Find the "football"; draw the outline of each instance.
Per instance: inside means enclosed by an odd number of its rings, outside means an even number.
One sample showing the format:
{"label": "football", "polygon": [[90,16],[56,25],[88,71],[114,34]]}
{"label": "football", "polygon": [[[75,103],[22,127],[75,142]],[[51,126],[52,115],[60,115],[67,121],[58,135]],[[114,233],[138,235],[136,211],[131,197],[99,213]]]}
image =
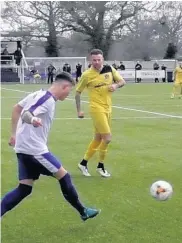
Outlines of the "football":
{"label": "football", "polygon": [[164,201],[170,198],[171,198],[171,197],[173,193],[173,188],[170,183],[169,183],[165,181],[157,181],[153,183],[150,188],[150,194],[156,199],[160,201]]}

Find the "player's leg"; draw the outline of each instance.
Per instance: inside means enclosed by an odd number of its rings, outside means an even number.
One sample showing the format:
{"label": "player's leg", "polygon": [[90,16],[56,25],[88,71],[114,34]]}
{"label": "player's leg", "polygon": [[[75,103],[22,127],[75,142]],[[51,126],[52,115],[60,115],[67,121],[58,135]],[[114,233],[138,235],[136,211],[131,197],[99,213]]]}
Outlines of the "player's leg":
{"label": "player's leg", "polygon": [[49,72],[48,75],[48,79],[47,83],[49,84],[50,78],[51,78]]}
{"label": "player's leg", "polygon": [[41,165],[45,169],[41,170],[41,174],[48,175],[54,175],[54,176],[58,181],[63,195],[67,202],[73,206],[79,213],[81,217],[83,220],[87,220],[89,218],[95,217],[99,212],[99,210],[88,208],[87,208],[80,202],[77,191],[76,191],[75,187],[72,182],[70,174],[63,168],[60,162],[54,155],[49,152],[45,154],[37,156],[34,156],[35,158]]}
{"label": "player's leg", "polygon": [[76,84],[78,81],[78,72],[76,72]]}
{"label": "player's leg", "polygon": [[97,150],[99,151],[99,161],[98,165],[97,170],[102,176],[108,177],[111,175],[105,169],[104,164],[104,160],[107,153],[107,149],[109,144],[111,140],[110,120],[110,114],[97,112],[99,113],[91,113],[93,124],[95,128],[95,136],[91,143],[90,144],[84,156],[84,158],[78,166],[80,170],[81,170],[83,175],[88,176],[90,176],[87,167],[88,160],[94,155]]}
{"label": "player's leg", "polygon": [[78,166],[84,176],[90,176],[90,173],[88,172],[88,168],[87,166],[88,162],[93,156],[97,151],[101,143],[102,139],[102,138],[100,134],[97,130],[96,125],[97,124],[99,119],[98,114],[100,113],[93,113],[95,112],[91,113],[91,117],[93,122],[95,133],[94,137],[90,143],[86,151],[82,161],[78,164]]}
{"label": "player's leg", "polygon": [[181,100],[182,96],[182,81],[180,84],[180,92],[179,97]]}
{"label": "player's leg", "polygon": [[102,119],[99,120],[97,126],[98,126],[97,128],[99,131],[101,135],[102,139],[102,141],[99,147],[99,162],[97,168],[97,170],[100,175],[104,177],[110,177],[110,173],[105,169],[104,163],[106,156],[109,144],[111,142],[112,136],[110,126],[111,128],[111,114],[109,113],[103,113],[102,115]]}
{"label": "player's leg", "polygon": [[32,166],[32,156],[25,155],[21,154],[17,154],[18,160],[19,179],[19,183],[18,186],[6,194],[3,198],[1,202],[1,216],[2,216],[6,213],[11,210],[16,206],[25,198],[32,193],[33,181],[39,176]]}
{"label": "player's leg", "polygon": [[53,74],[51,74],[51,85],[53,82]]}
{"label": "player's leg", "polygon": [[97,171],[99,172],[101,176],[106,177],[110,177],[110,173],[108,173],[108,172],[105,168],[104,162],[105,160],[108,149],[108,146],[111,141],[112,135],[108,133],[109,134],[102,134],[102,141],[99,147],[99,162],[97,167]]}
{"label": "player's leg", "polygon": [[179,82],[176,82],[176,80],[173,86],[173,90],[171,96],[171,98],[176,98],[174,97],[178,94],[178,90],[180,86]]}
{"label": "player's leg", "polygon": [[87,149],[82,161],[78,164],[79,169],[81,170],[82,174],[86,176],[90,176],[90,173],[88,172],[88,168],[87,166],[88,162],[96,152],[97,151],[102,139],[100,134],[98,133],[97,132],[94,136],[93,140],[90,143]]}

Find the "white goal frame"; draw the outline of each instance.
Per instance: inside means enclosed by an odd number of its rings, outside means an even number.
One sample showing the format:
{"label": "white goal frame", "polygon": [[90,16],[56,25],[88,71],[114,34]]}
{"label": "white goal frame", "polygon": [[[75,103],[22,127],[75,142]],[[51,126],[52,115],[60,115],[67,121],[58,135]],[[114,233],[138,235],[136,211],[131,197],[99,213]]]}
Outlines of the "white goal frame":
{"label": "white goal frame", "polygon": [[[22,75],[21,80],[20,78],[22,84],[28,83],[26,82],[25,81],[25,72],[28,72],[36,63],[42,62],[46,62],[46,64],[44,67],[45,76],[47,73],[47,68],[50,63],[52,63],[55,67],[56,69],[62,69],[61,65],[66,62],[70,64],[73,71],[74,69],[75,71],[76,65],[79,61],[80,62],[82,63],[82,67],[83,67],[82,71],[86,70],[88,65],[87,64],[87,57],[23,57],[22,59],[21,66],[22,72],[21,70]],[[60,60],[60,63],[59,68],[58,68],[58,64]],[[31,64],[30,66],[30,62],[35,64],[33,65]]]}

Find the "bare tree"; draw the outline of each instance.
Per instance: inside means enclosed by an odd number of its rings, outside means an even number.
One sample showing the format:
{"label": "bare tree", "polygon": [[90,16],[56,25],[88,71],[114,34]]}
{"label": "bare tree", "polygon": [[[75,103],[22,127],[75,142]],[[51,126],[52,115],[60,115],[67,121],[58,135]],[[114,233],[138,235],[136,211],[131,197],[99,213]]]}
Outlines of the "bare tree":
{"label": "bare tree", "polygon": [[182,38],[182,6],[180,2],[171,1],[169,2],[163,2],[161,6],[161,10],[158,14],[160,28],[159,26],[158,31],[160,35],[161,40],[163,40],[165,44],[166,42],[166,47],[169,46],[170,42],[174,47],[176,46],[178,50],[181,48]]}
{"label": "bare tree", "polygon": [[114,38],[115,33],[119,30],[125,31],[125,28],[129,23],[134,16],[138,14],[143,10],[149,11],[149,5],[147,10],[145,9],[148,3],[144,2],[120,1],[116,2],[104,1],[95,2],[79,1],[74,2],[61,2],[67,14],[63,16],[64,22],[66,25],[74,31],[87,35],[87,40],[93,48],[99,48],[103,50],[106,58],[108,57],[108,53]]}
{"label": "bare tree", "polygon": [[134,25],[130,33],[127,34],[123,39],[124,46],[125,48],[125,52],[129,60],[132,59],[140,59],[148,61],[150,59],[152,55],[155,55],[154,49],[155,37],[155,26],[156,22],[152,19],[148,20],[149,19],[142,20],[138,18],[138,15],[135,20]]}
{"label": "bare tree", "polygon": [[171,56],[173,59],[177,50],[180,51],[180,47],[182,42],[182,5],[177,2],[166,2],[168,3],[161,2],[157,7],[155,13],[147,13],[136,15],[131,23],[128,27],[130,31],[122,39],[122,45],[125,51],[124,53],[127,59],[142,59],[147,60],[151,58],[165,58]]}
{"label": "bare tree", "polygon": [[47,40],[47,44],[45,47],[46,52],[48,56],[58,56],[58,49],[57,36],[61,34],[64,31],[62,25],[61,17],[64,13],[63,9],[60,6],[60,2],[46,1],[41,2],[35,1],[21,1],[19,2],[5,2],[5,7],[2,14],[2,18],[8,23],[9,23],[13,30],[22,31],[28,31],[30,37],[38,38],[40,39],[42,38]]}

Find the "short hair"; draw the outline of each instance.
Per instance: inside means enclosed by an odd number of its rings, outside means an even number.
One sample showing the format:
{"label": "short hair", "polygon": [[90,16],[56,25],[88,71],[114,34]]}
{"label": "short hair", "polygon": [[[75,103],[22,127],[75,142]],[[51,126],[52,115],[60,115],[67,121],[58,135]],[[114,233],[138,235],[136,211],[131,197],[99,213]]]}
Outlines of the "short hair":
{"label": "short hair", "polygon": [[56,82],[67,81],[71,83],[73,85],[75,85],[75,82],[71,74],[67,72],[63,72],[59,73],[57,76],[56,74],[55,81]]}
{"label": "short hair", "polygon": [[103,57],[103,51],[99,49],[93,49],[92,51],[91,49],[90,55],[97,55],[101,54]]}

